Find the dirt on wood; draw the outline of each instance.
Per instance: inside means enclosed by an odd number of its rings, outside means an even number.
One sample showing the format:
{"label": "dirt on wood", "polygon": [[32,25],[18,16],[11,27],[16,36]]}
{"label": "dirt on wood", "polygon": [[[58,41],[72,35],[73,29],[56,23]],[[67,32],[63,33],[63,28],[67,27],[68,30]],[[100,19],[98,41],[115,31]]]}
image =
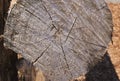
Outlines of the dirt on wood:
{"label": "dirt on wood", "polygon": [[113,39],[112,37],[113,41],[113,44],[110,44],[108,51],[110,55],[112,63],[113,63],[115,69],[117,74],[118,74],[120,80],[120,3],[118,4],[114,4],[110,3],[109,6],[113,15],[114,28],[112,29],[114,29],[113,34]]}

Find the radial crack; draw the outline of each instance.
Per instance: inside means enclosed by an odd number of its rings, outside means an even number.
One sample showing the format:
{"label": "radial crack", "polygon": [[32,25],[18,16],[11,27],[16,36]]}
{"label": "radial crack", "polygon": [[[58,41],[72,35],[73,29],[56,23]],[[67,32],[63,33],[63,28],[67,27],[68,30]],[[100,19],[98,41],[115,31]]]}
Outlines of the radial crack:
{"label": "radial crack", "polygon": [[[68,63],[67,60],[65,52],[63,46],[61,44],[61,48],[64,55],[64,59],[66,63],[66,65],[69,71],[70,71],[70,68]],[[71,77],[73,77],[72,73],[70,72]]]}
{"label": "radial crack", "polygon": [[106,4],[105,6],[103,6],[99,9],[97,11],[101,10],[105,8],[107,8]]}
{"label": "radial crack", "polygon": [[41,21],[45,24],[47,24],[43,21],[42,21],[43,20],[28,10],[26,8],[25,11],[26,11],[35,17],[39,20]]}
{"label": "radial crack", "polygon": [[108,47],[101,45],[100,45],[90,42],[84,41],[87,43],[95,45],[106,49]]}
{"label": "radial crack", "polygon": [[74,21],[70,30],[66,38],[65,43],[67,41],[71,32],[73,28],[75,23],[76,23],[77,17],[76,17]]}
{"label": "radial crack", "polygon": [[46,7],[43,3],[43,1],[41,0],[41,2],[43,6],[48,14],[52,22],[52,27],[56,29],[57,30],[58,30],[56,26],[53,24],[53,20],[52,17]]}
{"label": "radial crack", "polygon": [[35,63],[40,59],[50,46],[50,45],[44,50],[43,51],[40,55],[41,56],[39,56],[31,63],[34,64]]}

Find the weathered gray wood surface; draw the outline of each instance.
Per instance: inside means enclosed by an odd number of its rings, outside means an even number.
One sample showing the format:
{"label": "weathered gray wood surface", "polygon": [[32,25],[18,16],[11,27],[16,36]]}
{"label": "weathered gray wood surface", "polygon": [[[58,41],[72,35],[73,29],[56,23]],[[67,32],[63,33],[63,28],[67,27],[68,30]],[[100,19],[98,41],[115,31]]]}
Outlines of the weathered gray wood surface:
{"label": "weathered gray wood surface", "polygon": [[102,58],[111,39],[112,29],[112,17],[110,12],[104,0],[18,0],[17,4],[12,8],[7,20],[6,25],[4,36],[5,38],[5,46],[6,46],[11,49],[18,53],[20,53],[27,59],[40,68],[43,72],[47,79],[46,81],[68,81],[79,76],[84,74],[88,72],[90,68],[96,64]]}

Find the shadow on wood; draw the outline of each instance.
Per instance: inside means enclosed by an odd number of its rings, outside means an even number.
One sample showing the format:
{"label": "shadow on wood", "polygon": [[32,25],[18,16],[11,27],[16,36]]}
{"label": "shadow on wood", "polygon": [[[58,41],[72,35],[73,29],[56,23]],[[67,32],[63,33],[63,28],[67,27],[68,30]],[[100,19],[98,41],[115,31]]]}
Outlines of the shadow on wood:
{"label": "shadow on wood", "polygon": [[[17,65],[18,73],[18,78],[19,80],[17,81],[35,81],[36,72],[35,71],[35,67],[28,61],[23,58],[19,58],[21,59],[18,59]],[[40,81],[41,81],[41,80],[40,79]]]}
{"label": "shadow on wood", "polygon": [[104,56],[104,60],[96,65],[95,67],[86,74],[86,81],[119,81],[119,79],[116,72],[115,71],[114,67],[111,61],[110,57],[108,53],[107,52]]}
{"label": "shadow on wood", "polygon": [[17,81],[17,71],[16,66],[17,54],[11,50],[9,49],[4,48],[3,43],[3,39],[1,35],[2,35],[4,31],[4,27],[6,16],[7,18],[7,13],[9,6],[10,0],[0,0],[0,81]]}

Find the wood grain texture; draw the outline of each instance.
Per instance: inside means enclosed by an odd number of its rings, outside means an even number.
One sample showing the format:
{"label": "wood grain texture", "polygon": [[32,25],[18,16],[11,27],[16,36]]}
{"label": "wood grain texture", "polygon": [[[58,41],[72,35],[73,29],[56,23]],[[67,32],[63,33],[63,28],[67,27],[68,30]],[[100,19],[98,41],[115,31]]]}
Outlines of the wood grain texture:
{"label": "wood grain texture", "polygon": [[41,69],[46,77],[46,81],[69,81],[74,78],[78,77],[78,76],[86,74],[92,66],[94,66],[97,62],[101,60],[111,39],[113,25],[112,24],[112,18],[111,13],[107,6],[107,5],[104,0],[18,0],[17,2],[11,10],[6,23],[5,31],[4,35],[5,39],[5,46],[15,51],[15,52],[23,54],[24,57],[35,65]]}

